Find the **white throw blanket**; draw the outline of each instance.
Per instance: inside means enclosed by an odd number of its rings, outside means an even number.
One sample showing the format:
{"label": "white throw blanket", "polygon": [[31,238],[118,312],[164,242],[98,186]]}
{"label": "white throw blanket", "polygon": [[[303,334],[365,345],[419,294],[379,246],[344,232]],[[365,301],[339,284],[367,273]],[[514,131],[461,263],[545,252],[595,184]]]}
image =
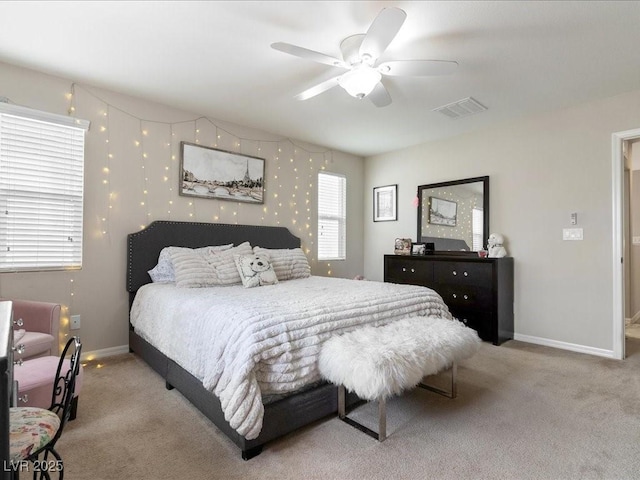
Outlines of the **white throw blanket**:
{"label": "white throw blanket", "polygon": [[226,419],[237,432],[248,439],[255,439],[260,433],[264,409],[262,395],[292,392],[321,379],[317,365],[317,359],[322,343],[332,335],[352,330],[362,325],[379,325],[415,315],[451,318],[447,307],[437,293],[425,287],[312,276],[308,278],[285,281],[274,285],[248,289],[241,286],[201,288],[178,288],[171,284],[147,284],[139,290],[132,306],[130,320],[138,334],[203,382],[204,387],[212,391],[219,397]]}

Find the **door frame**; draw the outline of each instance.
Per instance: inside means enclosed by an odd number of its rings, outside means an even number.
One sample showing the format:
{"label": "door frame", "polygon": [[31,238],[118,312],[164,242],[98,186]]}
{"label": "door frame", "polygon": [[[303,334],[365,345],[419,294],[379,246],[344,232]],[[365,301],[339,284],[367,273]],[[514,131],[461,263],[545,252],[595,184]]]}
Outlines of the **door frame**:
{"label": "door frame", "polygon": [[624,213],[624,170],[623,147],[624,141],[640,138],[640,129],[612,133],[612,216],[613,228],[612,234],[613,246],[612,250],[613,282],[613,357],[617,359],[625,359],[625,317],[624,260],[624,228],[625,224]]}

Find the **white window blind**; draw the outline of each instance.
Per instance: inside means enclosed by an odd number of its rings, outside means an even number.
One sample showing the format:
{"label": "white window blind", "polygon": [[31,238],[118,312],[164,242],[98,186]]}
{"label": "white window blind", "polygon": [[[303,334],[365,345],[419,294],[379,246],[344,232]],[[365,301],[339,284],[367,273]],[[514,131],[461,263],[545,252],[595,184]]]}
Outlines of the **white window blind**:
{"label": "white window blind", "polygon": [[321,172],[318,175],[318,260],[344,260],[346,256],[346,180],[344,176],[331,173]]}
{"label": "white window blind", "polygon": [[69,117],[41,112],[13,105],[0,104],[0,271],[71,269],[82,267],[84,148],[84,137],[90,122]]}
{"label": "white window blind", "polygon": [[483,224],[484,220],[484,213],[482,209],[478,209],[474,208],[472,211],[472,243],[473,241],[472,250],[477,251],[484,249],[484,243],[483,232],[484,228]]}

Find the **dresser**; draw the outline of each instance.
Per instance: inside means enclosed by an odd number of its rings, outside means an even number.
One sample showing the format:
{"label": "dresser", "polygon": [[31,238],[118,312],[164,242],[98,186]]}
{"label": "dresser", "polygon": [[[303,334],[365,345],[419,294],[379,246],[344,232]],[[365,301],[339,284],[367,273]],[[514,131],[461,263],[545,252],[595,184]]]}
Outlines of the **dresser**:
{"label": "dresser", "polygon": [[449,308],[453,316],[478,332],[481,339],[497,345],[513,338],[514,322],[514,263],[512,257],[496,258],[484,258],[462,255],[451,256],[435,254],[420,256],[384,255],[384,282],[420,285],[431,288],[440,294]]}

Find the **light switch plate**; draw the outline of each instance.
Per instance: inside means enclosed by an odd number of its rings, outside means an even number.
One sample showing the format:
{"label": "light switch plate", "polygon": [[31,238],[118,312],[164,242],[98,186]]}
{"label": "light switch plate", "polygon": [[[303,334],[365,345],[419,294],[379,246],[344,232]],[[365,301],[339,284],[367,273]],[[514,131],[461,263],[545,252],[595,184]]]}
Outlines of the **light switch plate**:
{"label": "light switch plate", "polygon": [[640,236],[633,236],[632,239],[632,244],[635,245],[640,245]]}
{"label": "light switch plate", "polygon": [[583,229],[581,228],[566,228],[564,229],[563,230],[563,240],[569,240],[573,241],[578,240],[583,240]]}

